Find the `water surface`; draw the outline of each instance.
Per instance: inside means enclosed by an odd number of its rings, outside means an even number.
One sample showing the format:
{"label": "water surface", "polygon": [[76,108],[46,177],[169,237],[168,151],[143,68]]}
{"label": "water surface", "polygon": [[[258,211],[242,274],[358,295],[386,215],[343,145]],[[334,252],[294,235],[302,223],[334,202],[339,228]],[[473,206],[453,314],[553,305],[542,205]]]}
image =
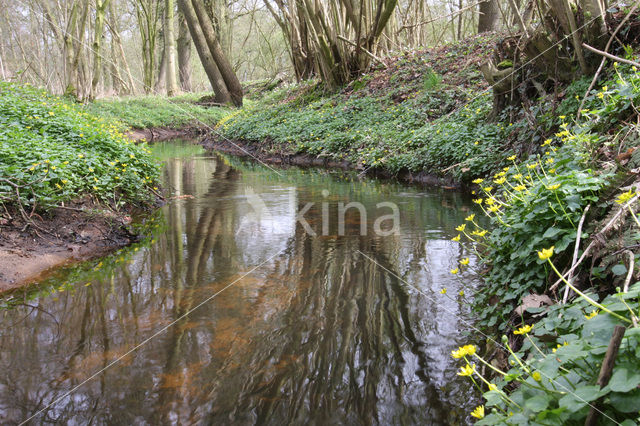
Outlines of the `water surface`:
{"label": "water surface", "polygon": [[[118,424],[464,424],[477,401],[468,380],[456,376],[457,365],[448,354],[470,337],[469,295],[476,283],[471,275],[455,276],[449,272],[462,258],[470,257],[472,270],[477,262],[469,247],[450,240],[471,209],[470,200],[458,193],[358,178],[351,173],[295,169],[273,171],[260,165],[210,154],[187,142],[176,141],[157,145],[154,152],[167,163],[163,180],[174,198],[147,222],[149,239],[111,256],[61,272],[37,288],[9,299],[0,315],[0,423],[18,423],[34,416],[33,423]],[[398,235],[382,236],[373,233],[375,219],[391,211],[376,207],[381,202],[395,202],[401,211]],[[341,233],[337,204],[355,201],[366,207],[367,217],[362,219],[355,209],[348,210]],[[314,233],[307,232],[295,215],[312,202],[304,216]]]}

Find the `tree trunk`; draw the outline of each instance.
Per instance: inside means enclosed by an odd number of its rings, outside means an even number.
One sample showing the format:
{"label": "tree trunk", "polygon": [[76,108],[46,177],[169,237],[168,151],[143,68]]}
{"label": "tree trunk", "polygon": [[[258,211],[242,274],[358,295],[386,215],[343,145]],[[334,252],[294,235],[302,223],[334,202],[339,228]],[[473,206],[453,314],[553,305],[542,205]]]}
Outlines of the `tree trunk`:
{"label": "tree trunk", "polygon": [[177,42],[178,65],[180,85],[181,89],[186,92],[190,92],[192,89],[191,74],[191,66],[190,62],[191,56],[191,37],[189,33],[189,28],[183,13],[179,13],[179,34]]}
{"label": "tree trunk", "polygon": [[499,12],[499,6],[497,0],[484,0],[479,5],[478,33],[493,31],[496,27],[498,22]]}
{"label": "tree trunk", "polygon": [[156,76],[156,82],[154,86],[154,93],[160,93],[165,90],[166,76],[166,69],[167,59],[166,52],[167,54],[166,46],[164,43],[164,32],[162,32],[161,35],[163,42],[159,66],[158,65],[158,70]]}
{"label": "tree trunk", "polygon": [[116,12],[115,2],[116,0],[110,1],[110,8],[109,12],[110,18],[110,30],[113,44],[115,41],[116,48],[120,58],[120,61],[126,72],[127,81],[128,87],[125,86],[123,93],[131,94],[135,94],[135,85],[129,65],[125,55],[121,40],[119,26],[118,16]]}
{"label": "tree trunk", "polygon": [[96,90],[102,74],[102,45],[105,21],[105,13],[110,1],[111,0],[96,0],[95,24],[94,33],[94,39],[92,47],[93,51],[93,76],[91,86],[90,98],[94,99],[96,95]]}
{"label": "tree trunk", "polygon": [[165,5],[165,45],[167,92],[167,96],[174,96],[178,91],[176,72],[175,44],[174,29],[174,9],[175,5],[173,0],[166,0]]}
{"label": "tree trunk", "polygon": [[226,86],[231,96],[234,105],[240,107],[243,102],[243,92],[241,84],[232,67],[230,62],[224,54],[221,46],[217,38],[211,21],[203,5],[201,0],[191,0],[194,9],[202,31],[210,52],[224,80]]}
{"label": "tree trunk", "polygon": [[178,0],[179,7],[183,14],[202,64],[208,77],[216,97],[215,98],[216,102],[224,104],[231,104],[232,100],[231,95],[228,89],[212,55],[208,47],[197,17],[190,0]]}

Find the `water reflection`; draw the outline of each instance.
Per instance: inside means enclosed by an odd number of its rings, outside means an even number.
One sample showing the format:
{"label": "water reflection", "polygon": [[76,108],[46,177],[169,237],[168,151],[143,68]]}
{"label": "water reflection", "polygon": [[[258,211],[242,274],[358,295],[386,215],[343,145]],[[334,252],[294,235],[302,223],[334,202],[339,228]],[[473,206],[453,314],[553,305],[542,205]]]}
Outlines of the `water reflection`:
{"label": "water reflection", "polygon": [[[60,273],[39,292],[2,313],[0,325],[0,422],[21,422],[51,404],[34,422],[145,424],[280,424],[284,423],[419,424],[465,423],[475,400],[467,381],[457,377],[449,351],[462,342],[470,309],[458,291],[475,283],[454,277],[448,272],[462,257],[473,257],[465,246],[451,241],[455,228],[468,214],[466,201],[459,195],[436,190],[425,192],[395,184],[354,179],[353,175],[291,169],[281,175],[252,164],[194,153],[192,146],[173,143],[156,147],[166,161],[165,182],[177,197],[162,209],[162,224],[150,245],[132,248],[87,268]],[[400,234],[387,237],[360,234],[360,218],[356,210],[348,212],[344,236],[336,236],[337,202],[360,201],[372,213],[380,201],[393,201],[401,207]],[[295,214],[309,202],[315,203],[304,216],[319,236],[307,234]],[[67,392],[122,356],[122,360],[66,396]],[[322,209],[329,211],[329,235],[322,235]],[[371,213],[365,224],[370,231],[376,216]],[[441,288],[448,288],[448,297],[440,294]]]}

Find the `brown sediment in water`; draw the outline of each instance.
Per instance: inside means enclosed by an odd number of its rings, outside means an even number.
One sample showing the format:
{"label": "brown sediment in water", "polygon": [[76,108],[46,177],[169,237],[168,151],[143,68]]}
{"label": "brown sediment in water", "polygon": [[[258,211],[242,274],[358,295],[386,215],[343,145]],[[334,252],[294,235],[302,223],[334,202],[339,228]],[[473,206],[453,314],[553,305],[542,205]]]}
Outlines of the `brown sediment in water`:
{"label": "brown sediment in water", "polygon": [[212,135],[202,138],[201,145],[208,149],[240,157],[251,158],[267,164],[288,166],[334,168],[359,171],[369,177],[376,177],[386,179],[395,179],[402,182],[436,186],[448,189],[458,189],[462,187],[461,183],[452,177],[439,175],[425,171],[417,172],[404,171],[394,174],[384,169],[363,167],[345,160],[340,160],[303,153],[287,152],[276,144],[265,141],[261,143],[238,140],[224,140]]}
{"label": "brown sediment in water", "polygon": [[125,226],[132,221],[127,213],[116,213],[103,209],[88,200],[73,202],[64,207],[53,209],[44,216],[34,215],[28,225],[18,212],[11,215],[13,219],[3,219],[0,223],[0,293],[15,289],[44,279],[59,267],[101,256],[133,242],[137,239]]}

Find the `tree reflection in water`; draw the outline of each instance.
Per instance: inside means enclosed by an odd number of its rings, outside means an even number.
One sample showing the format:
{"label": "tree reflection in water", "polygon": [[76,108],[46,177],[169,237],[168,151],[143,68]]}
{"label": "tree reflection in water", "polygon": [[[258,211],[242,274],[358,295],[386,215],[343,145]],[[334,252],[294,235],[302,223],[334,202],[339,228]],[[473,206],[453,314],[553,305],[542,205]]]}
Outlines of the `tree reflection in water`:
{"label": "tree reflection in water", "polygon": [[[266,169],[242,163],[232,167],[228,159],[192,156],[167,159],[164,184],[178,195],[195,196],[170,203],[162,209],[167,228],[154,237],[156,242],[133,253],[130,260],[96,271],[65,271],[50,282],[73,281],[70,289],[34,299],[27,305],[3,311],[0,326],[0,422],[19,422],[37,412],[165,326],[177,320],[173,326],[38,416],[36,422],[188,424],[192,423],[237,424],[327,423],[372,424],[407,423],[464,424],[476,398],[465,382],[457,379],[449,351],[462,342],[469,310],[462,298],[440,296],[442,286],[455,296],[463,284],[447,273],[461,257],[472,257],[465,246],[449,241],[468,212],[462,196],[437,190],[425,192],[389,183],[353,180],[350,175],[290,169],[281,177]],[[380,201],[394,201],[401,206],[400,234],[394,237],[360,236],[360,219],[356,209],[347,213],[346,236],[336,236],[337,202],[361,201],[371,213]],[[295,219],[295,213],[309,202],[317,203],[304,215],[319,236],[309,236]],[[321,202],[328,202],[332,229],[328,236],[321,236]],[[247,199],[258,194],[266,210],[256,212]],[[235,284],[192,312],[203,301],[236,280]],[[371,232],[376,215],[370,214],[366,225]],[[246,272],[275,255],[272,259],[245,277]]]}

